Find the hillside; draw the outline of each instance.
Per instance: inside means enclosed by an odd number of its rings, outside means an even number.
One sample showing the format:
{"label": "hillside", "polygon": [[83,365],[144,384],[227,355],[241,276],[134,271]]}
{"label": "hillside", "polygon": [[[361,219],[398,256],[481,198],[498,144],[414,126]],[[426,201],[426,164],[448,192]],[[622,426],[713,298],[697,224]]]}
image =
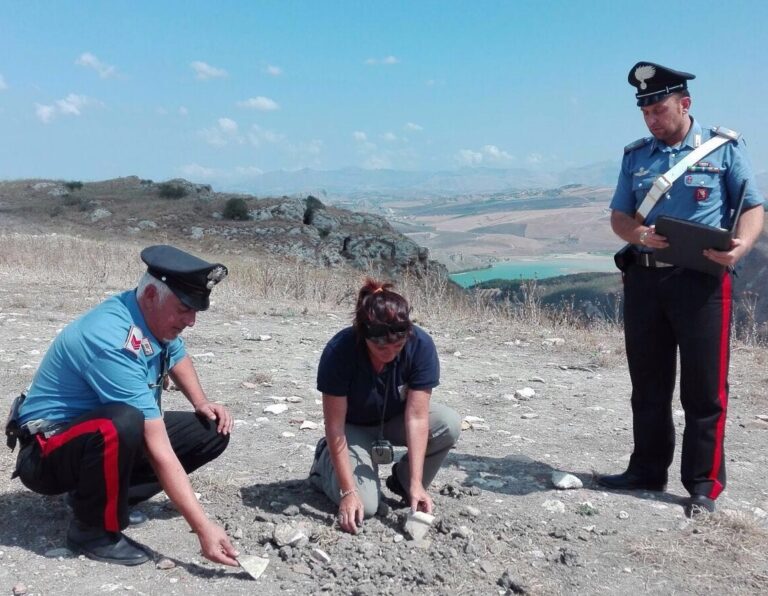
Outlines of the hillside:
{"label": "hillside", "polygon": [[351,267],[357,269],[378,269],[389,275],[444,273],[444,267],[429,258],[428,251],[394,230],[387,220],[378,215],[357,213],[324,204],[316,198],[265,198],[214,192],[210,186],[194,184],[180,179],[160,184],[130,176],[124,178],[88,183],[41,180],[25,180],[0,183],[0,228],[11,230],[22,221],[26,229],[77,234],[98,238],[118,238],[152,242],[171,242],[199,250],[235,254],[247,253],[275,255],[310,263],[322,267]]}

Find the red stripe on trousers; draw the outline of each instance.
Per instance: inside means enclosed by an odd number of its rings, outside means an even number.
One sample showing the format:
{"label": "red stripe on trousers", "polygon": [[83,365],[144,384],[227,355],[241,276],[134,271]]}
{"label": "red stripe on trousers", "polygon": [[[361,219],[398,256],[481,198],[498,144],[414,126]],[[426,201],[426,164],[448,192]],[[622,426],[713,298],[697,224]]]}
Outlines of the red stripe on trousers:
{"label": "red stripe on trousers", "polygon": [[722,288],[722,296],[723,304],[722,311],[720,343],[719,373],[718,388],[718,398],[721,408],[721,413],[716,423],[715,438],[715,446],[709,479],[713,481],[712,488],[709,494],[709,498],[716,499],[723,490],[722,484],[718,479],[722,463],[724,435],[727,407],[727,391],[726,386],[728,371],[729,334],[732,294],[732,281],[730,273],[726,273],[723,277]]}
{"label": "red stripe on trousers", "polygon": [[104,444],[103,460],[106,500],[104,512],[104,529],[114,533],[120,531],[117,513],[117,505],[119,488],[118,467],[118,457],[119,445],[117,432],[111,420],[107,419],[93,419],[74,426],[46,440],[40,440],[43,456],[47,456],[55,450],[72,440],[86,433],[99,432],[102,436]]}

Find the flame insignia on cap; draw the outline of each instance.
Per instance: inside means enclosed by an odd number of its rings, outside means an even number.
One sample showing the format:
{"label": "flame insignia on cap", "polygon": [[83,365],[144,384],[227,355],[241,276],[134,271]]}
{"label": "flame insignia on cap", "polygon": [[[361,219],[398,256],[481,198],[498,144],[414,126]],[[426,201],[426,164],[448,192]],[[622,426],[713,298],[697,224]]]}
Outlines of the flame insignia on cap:
{"label": "flame insignia on cap", "polygon": [[640,89],[643,90],[647,89],[647,84],[645,81],[652,78],[656,72],[656,68],[651,65],[642,65],[635,69],[634,75],[636,79],[640,82]]}
{"label": "flame insignia on cap", "polygon": [[206,284],[206,288],[210,290],[227,276],[227,270],[222,266],[215,266],[209,273],[207,277],[208,281]]}

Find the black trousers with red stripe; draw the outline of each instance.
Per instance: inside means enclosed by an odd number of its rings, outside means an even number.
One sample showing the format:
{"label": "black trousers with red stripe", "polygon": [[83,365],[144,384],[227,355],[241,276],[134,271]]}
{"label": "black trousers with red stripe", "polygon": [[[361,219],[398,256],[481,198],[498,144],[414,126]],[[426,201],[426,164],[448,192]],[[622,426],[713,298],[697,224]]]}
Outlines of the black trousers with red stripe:
{"label": "black trousers with red stripe", "polygon": [[[124,529],[128,524],[129,506],[150,498],[162,489],[144,451],[144,415],[134,407],[122,404],[110,404],[77,418],[57,434],[47,439],[37,435],[26,441],[19,454],[17,462],[17,472],[24,485],[38,493],[52,495],[72,491],[75,517],[87,526],[98,527],[114,532]],[[172,447],[184,469],[189,473],[219,456],[228,445],[229,436],[217,433],[215,423],[190,412],[165,412],[164,420]]]}
{"label": "black trousers with red stripe", "polygon": [[668,469],[673,459],[675,440],[672,407],[678,350],[680,357],[680,397],[685,416],[681,468],[682,483],[690,494],[717,498],[726,485],[724,446],[724,433],[728,396],[728,375],[732,310],[731,273],[718,277],[682,268],[647,268],[632,264],[624,276],[624,319],[627,356],[632,385],[634,451],[628,468],[649,480],[666,482]]}

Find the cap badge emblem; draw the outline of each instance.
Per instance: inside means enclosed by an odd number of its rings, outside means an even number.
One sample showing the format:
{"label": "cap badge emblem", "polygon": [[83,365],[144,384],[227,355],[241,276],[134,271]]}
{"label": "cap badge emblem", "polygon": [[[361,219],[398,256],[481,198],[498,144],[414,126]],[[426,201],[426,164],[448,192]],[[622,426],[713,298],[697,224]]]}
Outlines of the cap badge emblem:
{"label": "cap badge emblem", "polygon": [[210,290],[218,283],[225,278],[227,274],[227,270],[222,266],[215,266],[209,273],[207,277],[208,281],[206,284],[206,288]]}
{"label": "cap badge emblem", "polygon": [[643,90],[647,89],[647,85],[646,80],[653,78],[656,72],[656,68],[651,65],[643,65],[635,69],[634,75],[636,79],[640,82],[640,89]]}

